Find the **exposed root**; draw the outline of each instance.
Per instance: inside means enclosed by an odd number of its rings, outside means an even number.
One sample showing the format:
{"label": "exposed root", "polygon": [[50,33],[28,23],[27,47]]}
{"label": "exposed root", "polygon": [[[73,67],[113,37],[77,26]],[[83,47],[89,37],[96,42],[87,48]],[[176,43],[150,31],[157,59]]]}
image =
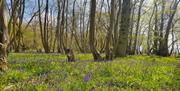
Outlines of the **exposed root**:
{"label": "exposed root", "polygon": [[7,46],[8,45],[0,43],[0,71],[4,71],[8,69],[7,55],[7,54],[6,50]]}
{"label": "exposed root", "polygon": [[8,69],[8,63],[6,58],[5,57],[1,57],[0,60],[0,71],[4,71]]}

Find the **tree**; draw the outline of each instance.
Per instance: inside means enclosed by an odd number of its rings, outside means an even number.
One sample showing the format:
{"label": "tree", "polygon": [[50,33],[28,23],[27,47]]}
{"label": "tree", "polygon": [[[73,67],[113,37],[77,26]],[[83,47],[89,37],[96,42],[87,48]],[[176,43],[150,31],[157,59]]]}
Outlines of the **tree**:
{"label": "tree", "polygon": [[180,2],[180,0],[175,0],[173,5],[172,5],[170,10],[172,11],[170,14],[167,24],[166,31],[165,29],[165,34],[162,40],[161,41],[162,44],[160,44],[160,48],[161,47],[159,51],[159,55],[162,56],[169,56],[169,51],[168,42],[170,31],[172,27],[170,26],[172,26],[172,22],[176,13],[178,5]]}
{"label": "tree", "polygon": [[142,7],[144,0],[140,0],[140,6],[139,4],[138,14],[136,26],[135,33],[134,46],[133,44],[132,54],[136,54],[137,44],[138,38],[139,28],[141,17],[141,13]]}
{"label": "tree", "polygon": [[155,12],[154,23],[155,21],[154,25],[155,23],[154,28],[154,33],[153,44],[154,42],[153,47],[153,54],[156,54],[157,56],[158,52],[158,30],[159,32],[158,23],[158,8],[157,1],[154,2],[155,6]]}
{"label": "tree", "polygon": [[48,18],[49,4],[48,5],[49,1],[50,0],[46,0],[45,12],[44,21],[44,25],[42,25],[43,23],[41,17],[42,17],[41,14],[41,5],[40,0],[38,0],[38,4],[39,14],[39,22],[41,35],[41,39],[42,41],[43,47],[46,53],[49,53],[50,51],[49,42],[48,44],[49,40],[48,42],[49,38],[49,36],[48,33],[49,35],[48,28]]}
{"label": "tree", "polygon": [[128,54],[132,55],[133,54],[132,51],[133,37],[134,23],[135,14],[135,10],[136,8],[135,7],[138,1],[136,0],[135,0],[131,6],[131,13],[130,26],[129,38],[128,43],[128,49],[127,50]]}
{"label": "tree", "polygon": [[8,25],[9,30],[13,30],[12,31],[12,32],[10,31],[10,43],[8,44],[8,48],[9,47],[14,50],[16,51],[14,52],[19,52],[21,48],[22,49],[22,51],[25,46],[23,42],[23,30],[22,32],[23,25],[25,6],[26,8],[25,4],[26,0],[11,0],[11,5],[12,9],[11,7],[10,19]]}
{"label": "tree", "polygon": [[8,31],[7,24],[8,26],[7,21],[7,14],[5,4],[5,0],[0,0],[0,70],[4,70],[3,71],[7,69],[8,68],[7,64],[8,66],[7,59],[7,51],[8,37]]}
{"label": "tree", "polygon": [[122,0],[118,0],[119,3],[117,4],[119,4],[119,8],[117,13],[116,20],[114,27],[114,31],[113,42],[114,40],[113,45],[113,51],[115,54],[115,51],[117,47],[118,35],[119,25],[121,14],[121,10],[122,6],[121,8],[122,4]]}
{"label": "tree", "polygon": [[150,55],[151,53],[151,47],[152,43],[151,45],[152,38],[151,40],[152,33],[151,35],[152,25],[153,18],[155,11],[155,4],[153,7],[153,10],[149,20],[148,29],[149,27],[147,35],[147,54]]}
{"label": "tree", "polygon": [[60,7],[61,3],[60,0],[57,0],[57,4],[58,10],[57,20],[56,33],[57,47],[57,49],[59,53],[62,52],[62,48],[60,40],[60,35],[61,37],[60,32],[60,21],[61,9],[61,5]]}
{"label": "tree", "polygon": [[110,25],[109,29],[107,33],[106,40],[106,60],[112,60],[113,55],[112,50],[110,47],[111,40],[113,29],[114,31],[114,27],[115,15],[115,0],[111,0],[111,8],[110,21]]}
{"label": "tree", "polygon": [[102,59],[101,55],[100,54],[96,49],[94,44],[95,42],[95,37],[94,39],[95,35],[95,18],[96,14],[95,16],[96,12],[96,0],[91,0],[90,15],[90,26],[89,37],[89,41],[90,49],[93,55],[94,59],[94,61],[101,61]]}
{"label": "tree", "polygon": [[131,8],[130,6],[131,0],[123,0],[122,8],[121,19],[121,23],[119,33],[119,38],[117,48],[115,54],[116,57],[122,57],[126,56],[127,52],[126,54],[127,51],[128,37],[130,22],[130,18]]}

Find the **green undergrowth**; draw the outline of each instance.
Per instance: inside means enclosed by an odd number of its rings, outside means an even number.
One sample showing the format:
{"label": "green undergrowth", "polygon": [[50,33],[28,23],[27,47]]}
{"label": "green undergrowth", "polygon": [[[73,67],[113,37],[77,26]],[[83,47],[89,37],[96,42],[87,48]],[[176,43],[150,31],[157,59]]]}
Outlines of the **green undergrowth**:
{"label": "green undergrowth", "polygon": [[26,90],[31,91],[62,91],[60,90],[67,91],[178,91],[180,88],[180,58],[170,57],[146,56],[129,56],[127,57],[114,59],[112,62],[93,62],[92,60],[93,58],[91,54],[77,54],[76,56],[77,62],[70,63],[66,62],[66,56],[57,54],[22,54],[10,53],[9,56],[10,69],[4,73],[0,73],[0,90],[15,90],[22,91]]}

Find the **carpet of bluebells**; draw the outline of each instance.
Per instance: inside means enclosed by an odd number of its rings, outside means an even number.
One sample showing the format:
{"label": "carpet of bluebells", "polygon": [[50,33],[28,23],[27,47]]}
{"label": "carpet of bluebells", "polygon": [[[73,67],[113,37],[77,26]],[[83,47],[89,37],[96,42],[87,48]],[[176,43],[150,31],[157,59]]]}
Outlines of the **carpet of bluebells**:
{"label": "carpet of bluebells", "polygon": [[150,56],[130,56],[123,58],[118,58],[111,62],[92,62],[92,55],[88,54],[77,54],[76,56],[77,62],[72,62],[70,63],[66,61],[66,56],[57,54],[19,54],[11,53],[8,58],[10,66],[9,70],[5,72],[0,72],[0,91],[9,91],[13,90],[18,91],[173,91],[180,91],[180,58],[171,57],[167,57],[163,58],[164,57]]}

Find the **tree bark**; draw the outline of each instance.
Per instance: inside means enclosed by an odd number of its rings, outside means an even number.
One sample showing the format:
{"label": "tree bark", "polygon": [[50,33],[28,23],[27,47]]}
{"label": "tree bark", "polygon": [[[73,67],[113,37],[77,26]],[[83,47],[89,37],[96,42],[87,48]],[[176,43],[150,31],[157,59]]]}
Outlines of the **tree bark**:
{"label": "tree bark", "polygon": [[122,11],[121,22],[119,34],[118,46],[115,54],[116,57],[123,57],[127,55],[126,51],[127,53],[128,38],[129,29],[130,23],[130,15],[131,11],[130,6],[131,0],[123,0]]}
{"label": "tree bark", "polygon": [[158,52],[160,52],[159,55],[162,56],[169,56],[169,52],[168,48],[169,50],[168,44],[168,40],[171,28],[172,24],[172,22],[176,13],[177,7],[180,2],[179,0],[175,0],[175,2],[173,6],[171,8],[172,12],[173,11],[170,15],[167,25],[164,38],[162,41],[162,45],[163,45],[160,51]]}
{"label": "tree bark", "polygon": [[156,54],[157,56],[158,52],[158,36],[159,38],[158,33],[158,29],[159,31],[158,24],[158,6],[156,1],[155,3],[155,25],[154,34],[153,43],[154,41],[153,48],[153,54]]}
{"label": "tree bark", "polygon": [[154,5],[152,13],[150,17],[149,24],[148,29],[149,27],[147,38],[147,54],[150,55],[151,53],[151,49],[150,51],[151,47],[151,38],[152,34],[151,33],[152,29],[151,22],[152,22],[155,11],[155,5]]}
{"label": "tree bark", "polygon": [[132,51],[132,54],[136,54],[137,43],[138,39],[138,34],[139,28],[141,17],[141,11],[144,0],[140,0],[140,3],[138,11],[138,16],[136,25],[136,29],[135,36],[134,43]]}
{"label": "tree bark", "polygon": [[8,26],[7,19],[7,14],[5,2],[7,1],[3,0],[0,0],[0,69],[1,71],[5,71],[8,67],[7,56],[7,51],[8,37],[8,31],[7,24]]}
{"label": "tree bark", "polygon": [[102,58],[100,54],[96,49],[94,44],[95,42],[95,18],[96,14],[95,16],[96,12],[96,0],[91,0],[90,16],[90,26],[89,37],[89,41],[90,49],[93,55],[94,59],[94,61],[102,61]]}
{"label": "tree bark", "polygon": [[122,4],[121,0],[119,0],[119,8],[117,13],[116,20],[114,27],[114,39],[113,43],[114,41],[113,46],[113,54],[115,54],[115,51],[117,47],[118,37],[119,24],[121,16],[121,8],[122,10],[121,4]]}
{"label": "tree bark", "polygon": [[48,35],[48,19],[47,21],[48,17],[48,13],[49,9],[48,11],[49,7],[49,4],[48,6],[49,0],[46,0],[45,12],[44,21],[44,25],[42,25],[41,12],[41,7],[40,0],[38,0],[38,4],[39,14],[39,22],[40,28],[41,38],[43,46],[45,53],[49,53],[50,51],[48,40],[49,40]]}
{"label": "tree bark", "polygon": [[137,3],[137,1],[134,1],[133,5],[131,7],[131,14],[130,27],[129,38],[128,43],[128,47],[127,51],[129,55],[130,55],[134,54],[132,52],[132,46],[133,42],[132,44],[133,40],[133,31],[134,25],[135,11],[135,7]]}
{"label": "tree bark", "polygon": [[111,3],[111,8],[110,21],[110,25],[109,29],[107,33],[106,40],[106,60],[112,60],[113,56],[113,52],[111,51],[114,51],[110,48],[111,44],[110,45],[111,41],[112,33],[114,29],[115,13],[115,0],[112,0]]}

